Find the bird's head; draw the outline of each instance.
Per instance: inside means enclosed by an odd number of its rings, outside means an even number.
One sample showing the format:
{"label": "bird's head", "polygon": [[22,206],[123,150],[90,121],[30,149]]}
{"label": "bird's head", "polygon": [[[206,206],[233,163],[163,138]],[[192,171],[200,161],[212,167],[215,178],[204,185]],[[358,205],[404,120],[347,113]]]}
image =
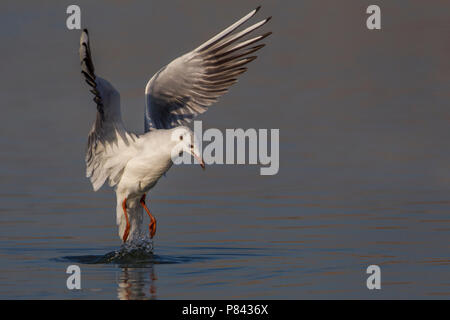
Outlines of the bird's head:
{"label": "bird's head", "polygon": [[198,147],[197,143],[195,143],[194,134],[190,128],[183,126],[172,129],[171,139],[174,144],[172,148],[172,159],[179,157],[181,157],[184,153],[192,155],[198,162],[203,169],[205,169],[205,165]]}

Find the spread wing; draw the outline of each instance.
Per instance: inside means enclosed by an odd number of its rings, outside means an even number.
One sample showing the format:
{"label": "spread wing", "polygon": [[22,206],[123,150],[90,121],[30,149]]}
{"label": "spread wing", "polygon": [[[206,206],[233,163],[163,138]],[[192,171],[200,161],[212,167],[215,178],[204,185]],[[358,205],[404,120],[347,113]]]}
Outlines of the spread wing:
{"label": "spread wing", "polygon": [[255,24],[239,32],[232,33],[244,23],[255,15],[260,6],[242,18],[194,50],[174,60],[154,75],[147,84],[145,91],[146,95],[145,128],[146,132],[152,129],[166,129],[191,122],[195,116],[204,112],[226,92],[231,85],[237,82],[237,77],[248,69],[243,66],[255,59],[251,54],[262,48],[265,44],[253,45],[271,34],[270,32],[239,42],[243,38],[269,21],[270,17]]}
{"label": "spread wing", "polygon": [[120,93],[106,80],[96,76],[92,59],[88,32],[85,28],[81,34],[79,51],[81,63],[81,72],[84,76],[86,83],[91,87],[90,91],[94,94],[94,100],[97,105],[97,112],[96,119],[89,134],[86,157],[85,159],[87,167],[86,175],[90,179],[95,191],[99,189],[109,177],[109,183],[112,187],[119,182],[126,164],[132,155],[124,150],[138,137],[134,134],[127,132],[124,128],[121,116],[120,105]]}

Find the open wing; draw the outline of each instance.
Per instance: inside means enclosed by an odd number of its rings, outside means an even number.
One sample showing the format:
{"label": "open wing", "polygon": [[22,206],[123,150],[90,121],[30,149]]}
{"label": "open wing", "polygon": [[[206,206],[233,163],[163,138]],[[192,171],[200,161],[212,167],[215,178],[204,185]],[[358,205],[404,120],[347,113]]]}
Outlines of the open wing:
{"label": "open wing", "polygon": [[268,36],[271,32],[266,33],[241,42],[236,42],[263,25],[271,18],[265,19],[239,32],[233,33],[236,29],[256,14],[260,6],[194,50],[174,60],[154,75],[147,84],[145,91],[147,105],[145,115],[145,132],[153,129],[166,129],[191,122],[195,116],[202,113],[229,89],[231,85],[237,82],[237,77],[248,69],[243,66],[257,58],[249,55],[262,48],[265,44],[252,45]]}
{"label": "open wing", "polygon": [[89,134],[86,158],[87,169],[86,174],[90,179],[95,191],[99,189],[109,177],[109,184],[113,186],[118,183],[123,172],[125,166],[131,156],[130,152],[124,152],[124,149],[130,147],[130,142],[136,140],[136,135],[128,132],[124,129],[123,123],[121,118],[120,103],[120,93],[106,80],[96,76],[92,60],[88,32],[85,28],[81,34],[79,51],[81,63],[81,72],[84,76],[86,83],[91,87],[90,91],[94,94],[94,100],[97,105],[97,117]]}

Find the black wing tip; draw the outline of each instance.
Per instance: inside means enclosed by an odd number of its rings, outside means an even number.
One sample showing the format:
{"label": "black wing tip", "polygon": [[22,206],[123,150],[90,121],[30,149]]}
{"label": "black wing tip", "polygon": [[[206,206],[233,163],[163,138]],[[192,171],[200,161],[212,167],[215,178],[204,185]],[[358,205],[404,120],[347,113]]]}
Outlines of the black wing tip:
{"label": "black wing tip", "polygon": [[266,46],[266,44],[262,43],[253,47],[251,48],[256,51]]}
{"label": "black wing tip", "polygon": [[250,56],[245,58],[246,62],[247,63],[248,63],[258,58],[257,57],[255,54],[254,56]]}
{"label": "black wing tip", "polygon": [[88,50],[89,44],[89,34],[87,29],[83,29],[82,33],[80,37],[80,45],[84,45]]}
{"label": "black wing tip", "polygon": [[262,6],[261,5],[257,6],[254,10],[256,14],[259,10],[260,10]]}

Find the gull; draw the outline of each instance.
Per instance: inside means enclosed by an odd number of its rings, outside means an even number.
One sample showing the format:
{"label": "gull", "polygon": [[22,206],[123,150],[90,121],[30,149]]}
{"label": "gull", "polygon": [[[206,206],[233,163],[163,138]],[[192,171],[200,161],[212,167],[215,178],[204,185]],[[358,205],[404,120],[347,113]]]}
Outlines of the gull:
{"label": "gull", "polygon": [[147,82],[145,89],[146,106],[144,118],[145,130],[144,134],[136,134],[125,129],[121,116],[120,95],[110,82],[96,75],[91,54],[88,30],[84,29],[81,34],[79,51],[81,63],[81,72],[95,97],[94,101],[97,105],[96,119],[89,134],[86,155],[86,175],[91,181],[94,191],[98,190],[108,181],[109,186],[114,187],[117,199],[116,218],[120,237],[124,243],[137,239],[142,235],[143,213],[144,208],[150,219],[149,232],[151,240],[156,232],[156,221],[146,204],[146,194],[173,165],[173,155],[191,154],[201,166],[205,168],[198,146],[194,142],[193,132],[187,125],[198,115],[204,112],[237,81],[237,77],[248,69],[243,66],[257,58],[253,53],[266,45],[257,43],[271,34],[271,31],[246,40],[242,39],[268,22],[271,17],[267,18],[248,27],[241,31],[236,30],[256,14],[261,7],[257,7],[242,18],[195,49],[177,58],[161,69]]}

